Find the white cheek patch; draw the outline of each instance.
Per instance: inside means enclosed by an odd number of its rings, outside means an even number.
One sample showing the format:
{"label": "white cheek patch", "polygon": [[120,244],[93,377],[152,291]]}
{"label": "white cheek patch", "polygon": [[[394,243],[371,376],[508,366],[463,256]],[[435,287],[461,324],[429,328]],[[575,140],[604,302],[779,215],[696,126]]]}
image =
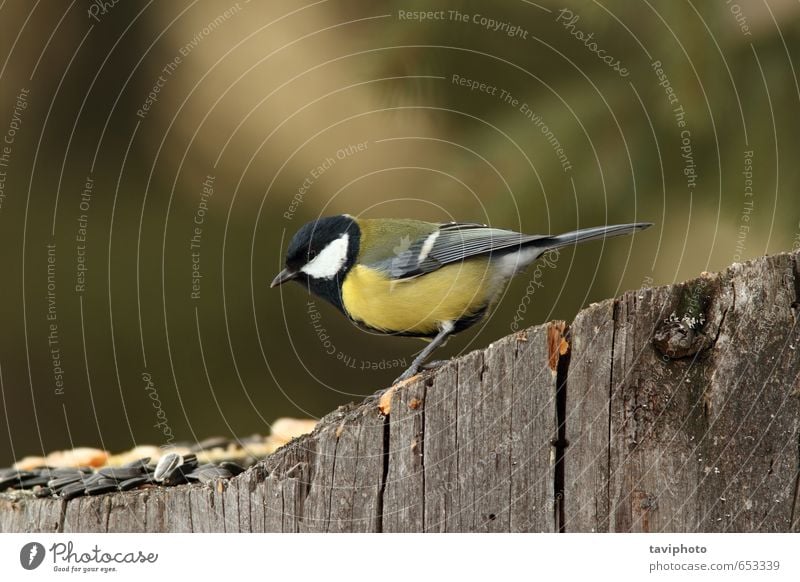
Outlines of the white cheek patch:
{"label": "white cheek patch", "polygon": [[331,242],[311,261],[302,267],[301,271],[313,278],[320,279],[331,279],[337,275],[346,262],[349,244],[349,235],[344,233],[341,237]]}

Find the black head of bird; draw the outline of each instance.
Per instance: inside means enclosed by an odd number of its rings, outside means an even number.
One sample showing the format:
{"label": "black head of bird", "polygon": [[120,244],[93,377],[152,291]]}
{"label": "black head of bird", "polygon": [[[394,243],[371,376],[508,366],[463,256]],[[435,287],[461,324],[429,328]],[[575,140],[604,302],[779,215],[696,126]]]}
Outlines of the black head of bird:
{"label": "black head of bird", "polygon": [[548,251],[582,242],[626,234],[648,227],[652,223],[636,223],[588,228],[554,236],[525,234],[472,223],[434,223],[403,219],[365,219],[339,215],[319,219],[304,225],[292,238],[286,254],[285,267],[273,280],[272,287],[294,280],[303,283],[310,291],[327,300],[359,326],[380,333],[426,338],[432,340],[395,382],[407,379],[416,374],[431,353],[451,335],[467,328],[481,320],[501,293],[509,279]]}

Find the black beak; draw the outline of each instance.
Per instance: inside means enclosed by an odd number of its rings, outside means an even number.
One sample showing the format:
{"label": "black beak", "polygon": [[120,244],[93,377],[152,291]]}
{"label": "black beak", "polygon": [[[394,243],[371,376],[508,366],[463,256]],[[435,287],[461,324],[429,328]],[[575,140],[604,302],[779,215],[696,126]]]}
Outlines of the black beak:
{"label": "black beak", "polygon": [[299,272],[293,272],[287,268],[282,270],[274,279],[271,284],[269,288],[273,288],[282,284],[290,280],[294,279],[298,276]]}

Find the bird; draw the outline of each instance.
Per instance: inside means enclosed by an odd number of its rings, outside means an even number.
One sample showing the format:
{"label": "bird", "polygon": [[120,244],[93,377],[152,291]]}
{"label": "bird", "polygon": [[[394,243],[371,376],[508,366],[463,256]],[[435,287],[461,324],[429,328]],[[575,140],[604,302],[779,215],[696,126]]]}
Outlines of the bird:
{"label": "bird", "polygon": [[531,235],[469,222],[438,223],[409,219],[363,218],[342,214],[323,217],[305,224],[294,234],[287,248],[283,268],[270,284],[271,289],[292,280],[301,283],[312,293],[331,303],[360,328],[381,334],[416,337],[430,341],[393,385],[417,375],[431,354],[451,336],[481,321],[495,304],[509,280],[548,251],[588,241],[629,234],[653,225],[649,221],[581,229],[558,235]]}

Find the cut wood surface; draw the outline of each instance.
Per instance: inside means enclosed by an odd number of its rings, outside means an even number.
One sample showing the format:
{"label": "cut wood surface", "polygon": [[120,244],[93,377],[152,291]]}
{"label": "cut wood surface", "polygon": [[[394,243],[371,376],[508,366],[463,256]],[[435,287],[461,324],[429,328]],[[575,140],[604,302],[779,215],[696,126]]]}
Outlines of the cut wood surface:
{"label": "cut wood surface", "polygon": [[295,440],[243,474],[215,486],[191,485],[143,490],[63,501],[12,493],[0,494],[0,532],[326,532],[330,531],[539,532],[637,531],[700,532],[799,531],[798,489],[800,454],[800,275],[797,253],[762,258],[681,284],[636,290],[581,310],[572,324],[552,322],[509,336],[392,390],[385,415],[377,402],[345,406],[326,416],[312,434]]}

